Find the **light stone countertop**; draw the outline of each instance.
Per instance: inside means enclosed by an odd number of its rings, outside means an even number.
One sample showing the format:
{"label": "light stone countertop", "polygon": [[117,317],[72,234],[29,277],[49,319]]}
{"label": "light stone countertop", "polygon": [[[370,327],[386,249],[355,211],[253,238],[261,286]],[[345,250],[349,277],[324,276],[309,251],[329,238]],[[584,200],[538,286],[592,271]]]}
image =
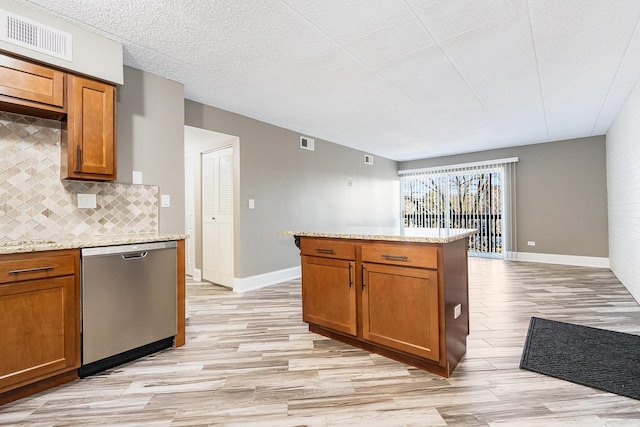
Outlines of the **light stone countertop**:
{"label": "light stone countertop", "polygon": [[439,244],[448,243],[468,237],[476,233],[477,229],[448,229],[426,228],[406,228],[402,230],[400,228],[374,227],[346,227],[343,229],[332,229],[313,231],[296,231],[280,230],[277,234],[284,235],[306,237],[315,237],[345,239],[364,240],[372,240],[406,242],[431,243]]}
{"label": "light stone countertop", "polygon": [[0,241],[0,254],[5,254],[22,253],[55,250],[83,248],[142,243],[179,240],[183,240],[190,237],[186,235],[174,234],[159,234],[153,233],[149,234],[144,233],[140,234],[116,235],[92,236],[81,236],[73,238],[53,239],[21,241]]}

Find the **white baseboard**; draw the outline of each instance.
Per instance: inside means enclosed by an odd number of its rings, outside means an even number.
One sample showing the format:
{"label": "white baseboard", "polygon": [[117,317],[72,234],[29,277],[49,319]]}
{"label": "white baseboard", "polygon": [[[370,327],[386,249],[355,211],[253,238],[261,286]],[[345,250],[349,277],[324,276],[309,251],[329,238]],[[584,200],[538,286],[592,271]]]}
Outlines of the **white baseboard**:
{"label": "white baseboard", "polygon": [[244,278],[234,278],[233,287],[233,292],[241,293],[266,287],[275,284],[299,278],[301,275],[301,268],[298,266],[290,268]]}
{"label": "white baseboard", "polygon": [[610,268],[609,258],[565,255],[549,254],[522,252],[509,253],[509,259],[518,261],[533,262],[567,265],[601,268]]}
{"label": "white baseboard", "polygon": [[192,278],[193,280],[197,282],[201,282],[202,280],[202,274],[201,270],[196,268],[193,273]]}

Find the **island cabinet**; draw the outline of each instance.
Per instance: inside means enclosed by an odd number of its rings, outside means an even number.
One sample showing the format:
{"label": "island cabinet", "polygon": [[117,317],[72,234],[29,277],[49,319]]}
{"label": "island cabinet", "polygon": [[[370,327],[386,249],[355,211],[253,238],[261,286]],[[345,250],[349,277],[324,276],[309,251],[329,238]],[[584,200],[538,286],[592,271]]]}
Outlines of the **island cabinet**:
{"label": "island cabinet", "polygon": [[404,362],[446,377],[451,374],[466,352],[466,341],[469,331],[466,239],[434,244],[426,243],[374,241],[298,236],[301,253],[303,320],[308,323],[310,331]]}
{"label": "island cabinet", "polygon": [[36,253],[0,255],[0,323],[2,330],[0,337],[0,404],[5,403],[77,378],[77,370],[80,365],[79,270],[79,250],[59,250]]}
{"label": "island cabinet", "polygon": [[303,321],[312,323],[354,336],[357,335],[357,322],[355,274],[355,244],[351,242],[346,242],[326,240],[322,241],[304,239],[302,243],[302,260],[301,264],[302,274],[305,279],[302,289],[303,297]]}

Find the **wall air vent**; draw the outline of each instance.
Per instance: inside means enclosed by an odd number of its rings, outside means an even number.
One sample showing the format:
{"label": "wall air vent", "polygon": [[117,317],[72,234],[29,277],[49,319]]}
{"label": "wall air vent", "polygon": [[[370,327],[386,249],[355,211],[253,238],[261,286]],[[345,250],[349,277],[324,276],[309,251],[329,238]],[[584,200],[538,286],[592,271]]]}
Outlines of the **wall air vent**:
{"label": "wall air vent", "polygon": [[34,21],[9,12],[5,10],[0,9],[0,40],[72,62],[72,34],[61,31]]}
{"label": "wall air vent", "polygon": [[373,165],[373,156],[369,154],[365,154],[364,157],[364,163],[369,165]]}
{"label": "wall air vent", "polygon": [[307,150],[314,151],[314,140],[303,136],[300,136],[300,147]]}

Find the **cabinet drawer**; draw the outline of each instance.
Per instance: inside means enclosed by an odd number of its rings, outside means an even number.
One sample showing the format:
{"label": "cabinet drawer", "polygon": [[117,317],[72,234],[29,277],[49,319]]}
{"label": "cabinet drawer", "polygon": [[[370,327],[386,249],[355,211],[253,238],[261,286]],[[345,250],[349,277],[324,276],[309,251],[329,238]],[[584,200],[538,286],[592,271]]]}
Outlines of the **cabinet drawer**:
{"label": "cabinet drawer", "polygon": [[411,244],[400,244],[372,243],[372,244],[362,244],[362,262],[368,262],[408,266],[434,269],[438,269],[438,249],[434,247]]}
{"label": "cabinet drawer", "polygon": [[0,283],[6,283],[43,278],[71,275],[75,275],[75,257],[72,255],[53,256],[55,255],[41,256],[30,254],[24,254],[19,258],[12,256],[13,259],[5,260],[0,259]]}
{"label": "cabinet drawer", "polygon": [[15,98],[55,107],[62,109],[64,106],[64,85],[65,73],[60,71],[21,60],[8,56],[0,55],[0,94]]}
{"label": "cabinet drawer", "polygon": [[323,257],[355,260],[355,245],[353,242],[336,239],[312,238],[302,236],[300,249],[302,255],[316,256]]}

